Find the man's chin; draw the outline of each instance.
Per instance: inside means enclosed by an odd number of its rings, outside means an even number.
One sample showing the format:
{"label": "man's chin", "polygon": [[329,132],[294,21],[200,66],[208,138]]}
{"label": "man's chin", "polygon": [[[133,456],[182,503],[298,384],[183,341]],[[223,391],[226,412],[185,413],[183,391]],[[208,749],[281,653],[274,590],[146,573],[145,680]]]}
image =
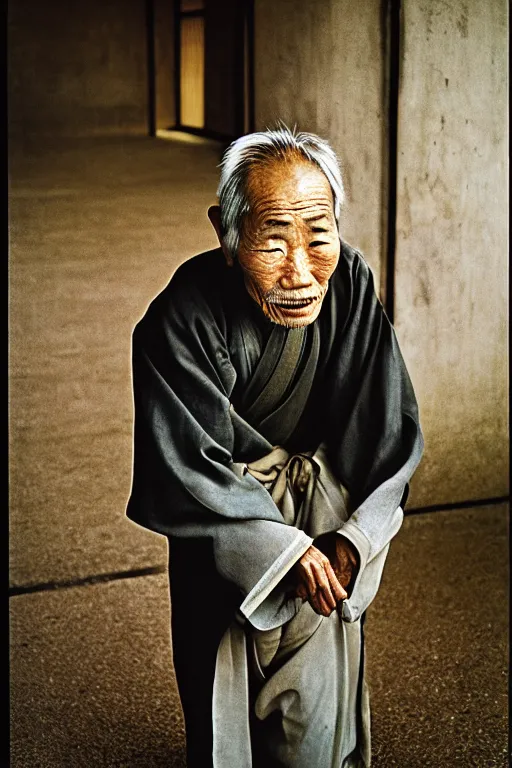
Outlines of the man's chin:
{"label": "man's chin", "polygon": [[289,328],[299,328],[308,326],[316,320],[320,312],[322,302],[320,301],[312,307],[305,308],[300,311],[294,310],[288,310],[274,305],[271,309],[268,305],[262,308],[264,313],[273,323]]}
{"label": "man's chin", "polygon": [[278,321],[272,321],[277,324],[290,329],[293,329],[305,327],[313,323],[315,319],[307,320],[301,320],[295,319],[297,320],[291,320],[276,322]]}

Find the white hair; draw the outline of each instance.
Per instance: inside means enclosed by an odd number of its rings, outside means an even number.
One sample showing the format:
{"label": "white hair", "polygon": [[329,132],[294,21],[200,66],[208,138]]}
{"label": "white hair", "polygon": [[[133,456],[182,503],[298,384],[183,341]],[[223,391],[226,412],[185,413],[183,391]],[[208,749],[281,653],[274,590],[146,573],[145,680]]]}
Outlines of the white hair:
{"label": "white hair", "polygon": [[281,122],[277,128],[245,135],[234,141],[226,150],[220,163],[221,175],[217,192],[220,207],[223,241],[232,256],[236,258],[240,237],[240,230],[243,218],[249,211],[246,184],[248,173],[255,166],[273,160],[284,160],[302,155],[307,160],[317,165],[325,175],[332,189],[336,222],[339,232],[341,209],[345,199],[342,177],[338,160],[333,150],[327,142],[314,134],[292,131]]}

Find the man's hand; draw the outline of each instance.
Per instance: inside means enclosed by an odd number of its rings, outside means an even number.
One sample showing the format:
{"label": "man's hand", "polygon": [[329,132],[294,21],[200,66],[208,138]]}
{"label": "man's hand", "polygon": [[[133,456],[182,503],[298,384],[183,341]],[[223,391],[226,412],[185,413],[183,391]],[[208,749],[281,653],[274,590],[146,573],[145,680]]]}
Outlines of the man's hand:
{"label": "man's hand", "polygon": [[297,580],[297,596],[308,601],[317,614],[328,617],[336,607],[337,603],[347,597],[347,593],[340,583],[327,556],[316,547],[312,545],[294,566],[294,573]]}
{"label": "man's hand", "polygon": [[359,556],[355,547],[348,539],[336,532],[332,532],[318,537],[315,541],[316,547],[328,557],[338,581],[347,592],[350,595],[359,567]]}

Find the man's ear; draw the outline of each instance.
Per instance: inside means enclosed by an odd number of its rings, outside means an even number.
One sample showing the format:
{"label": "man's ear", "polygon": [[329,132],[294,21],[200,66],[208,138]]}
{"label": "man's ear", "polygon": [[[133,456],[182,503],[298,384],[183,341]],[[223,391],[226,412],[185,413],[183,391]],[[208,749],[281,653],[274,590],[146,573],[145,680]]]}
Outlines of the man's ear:
{"label": "man's ear", "polygon": [[233,258],[226,247],[223,241],[220,208],[217,204],[209,207],[208,212],[208,217],[216,233],[225,258],[228,266],[233,266]]}

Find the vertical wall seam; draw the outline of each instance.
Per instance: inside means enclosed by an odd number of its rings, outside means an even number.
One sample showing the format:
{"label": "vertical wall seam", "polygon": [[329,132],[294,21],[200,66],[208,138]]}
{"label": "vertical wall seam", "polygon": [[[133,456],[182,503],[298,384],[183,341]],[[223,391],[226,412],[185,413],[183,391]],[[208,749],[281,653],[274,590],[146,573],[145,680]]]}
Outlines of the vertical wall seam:
{"label": "vertical wall seam", "polygon": [[248,54],[247,58],[248,64],[248,92],[247,96],[248,100],[248,133],[255,132],[255,13],[254,0],[247,0],[246,12],[247,14],[247,36]]}
{"label": "vertical wall seam", "polygon": [[174,69],[175,91],[175,127],[181,126],[181,21],[180,4],[179,0],[174,0]]}
{"label": "vertical wall seam", "polygon": [[398,109],[400,74],[400,64],[401,0],[390,0],[389,25],[389,80],[388,103],[388,166],[387,170],[388,184],[388,202],[385,287],[385,308],[390,321],[394,323],[395,301],[395,271],[397,206],[398,139]]}
{"label": "vertical wall seam", "polygon": [[234,25],[235,23],[235,39],[233,47],[234,90],[233,96],[234,112],[233,130],[235,138],[244,134],[245,122],[244,94],[245,84],[245,25],[246,21],[245,16],[246,13],[244,4],[236,5]]}
{"label": "vertical wall seam", "polygon": [[389,40],[390,34],[390,0],[380,0],[380,24],[381,46],[380,52],[382,65],[381,74],[381,110],[379,115],[380,121],[381,157],[381,180],[379,218],[380,249],[379,254],[379,297],[384,306],[386,301],[387,257],[388,198],[389,189],[388,184],[388,143],[389,128],[388,124],[389,106],[389,84],[390,68],[389,64],[390,46]]}
{"label": "vertical wall seam", "polygon": [[148,135],[154,137],[156,134],[156,73],[155,50],[155,15],[154,0],[146,0],[145,6],[146,16],[146,40],[147,62],[147,93],[148,115]]}

